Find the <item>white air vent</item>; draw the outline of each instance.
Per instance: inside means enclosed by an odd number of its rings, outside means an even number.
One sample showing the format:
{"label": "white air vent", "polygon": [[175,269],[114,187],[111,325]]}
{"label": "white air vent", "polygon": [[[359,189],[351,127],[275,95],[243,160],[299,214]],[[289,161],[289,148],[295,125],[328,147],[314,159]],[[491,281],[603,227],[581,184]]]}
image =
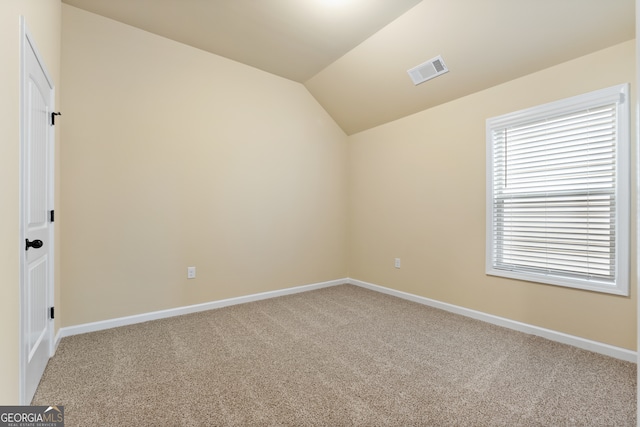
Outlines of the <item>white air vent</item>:
{"label": "white air vent", "polygon": [[415,86],[440,75],[445,73],[449,71],[440,55],[434,58],[407,71],[412,80]]}

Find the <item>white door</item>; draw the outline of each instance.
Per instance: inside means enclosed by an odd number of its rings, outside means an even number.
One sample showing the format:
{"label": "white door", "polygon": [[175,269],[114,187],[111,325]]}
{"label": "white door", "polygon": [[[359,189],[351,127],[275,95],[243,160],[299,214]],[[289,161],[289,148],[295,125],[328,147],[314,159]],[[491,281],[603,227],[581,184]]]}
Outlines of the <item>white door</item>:
{"label": "white door", "polygon": [[50,309],[53,293],[53,228],[51,211],[53,207],[53,176],[54,134],[51,115],[54,105],[54,87],[23,20],[22,27],[21,133],[21,266],[21,404],[30,404],[51,354],[53,324],[50,318]]}

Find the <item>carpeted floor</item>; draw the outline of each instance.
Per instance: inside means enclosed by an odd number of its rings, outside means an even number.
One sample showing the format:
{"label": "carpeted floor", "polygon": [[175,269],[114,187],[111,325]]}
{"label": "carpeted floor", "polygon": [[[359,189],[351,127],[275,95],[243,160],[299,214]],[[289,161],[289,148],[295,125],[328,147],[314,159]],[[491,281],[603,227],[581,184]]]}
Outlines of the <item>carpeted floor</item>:
{"label": "carpeted floor", "polygon": [[350,285],[340,286],[109,330],[64,338],[47,368],[32,404],[65,406],[66,426],[510,426],[636,426],[636,365],[506,329]]}

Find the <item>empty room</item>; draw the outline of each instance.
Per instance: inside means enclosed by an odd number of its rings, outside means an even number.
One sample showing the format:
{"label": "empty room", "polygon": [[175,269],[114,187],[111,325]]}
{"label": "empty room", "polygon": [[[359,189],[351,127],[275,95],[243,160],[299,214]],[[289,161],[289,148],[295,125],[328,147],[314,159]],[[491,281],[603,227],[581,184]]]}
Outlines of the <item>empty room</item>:
{"label": "empty room", "polygon": [[0,214],[0,415],[27,405],[59,412],[67,425],[126,425],[591,426],[637,426],[638,180],[636,2],[632,0],[3,0],[0,6]]}

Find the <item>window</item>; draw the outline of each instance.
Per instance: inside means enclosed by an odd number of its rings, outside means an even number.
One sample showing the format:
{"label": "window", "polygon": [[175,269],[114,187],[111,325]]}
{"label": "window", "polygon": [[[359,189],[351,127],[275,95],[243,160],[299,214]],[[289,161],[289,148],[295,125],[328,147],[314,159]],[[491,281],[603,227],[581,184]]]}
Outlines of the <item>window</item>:
{"label": "window", "polygon": [[486,274],[623,295],[628,295],[630,214],[630,152],[628,83],[487,120],[487,231]]}

